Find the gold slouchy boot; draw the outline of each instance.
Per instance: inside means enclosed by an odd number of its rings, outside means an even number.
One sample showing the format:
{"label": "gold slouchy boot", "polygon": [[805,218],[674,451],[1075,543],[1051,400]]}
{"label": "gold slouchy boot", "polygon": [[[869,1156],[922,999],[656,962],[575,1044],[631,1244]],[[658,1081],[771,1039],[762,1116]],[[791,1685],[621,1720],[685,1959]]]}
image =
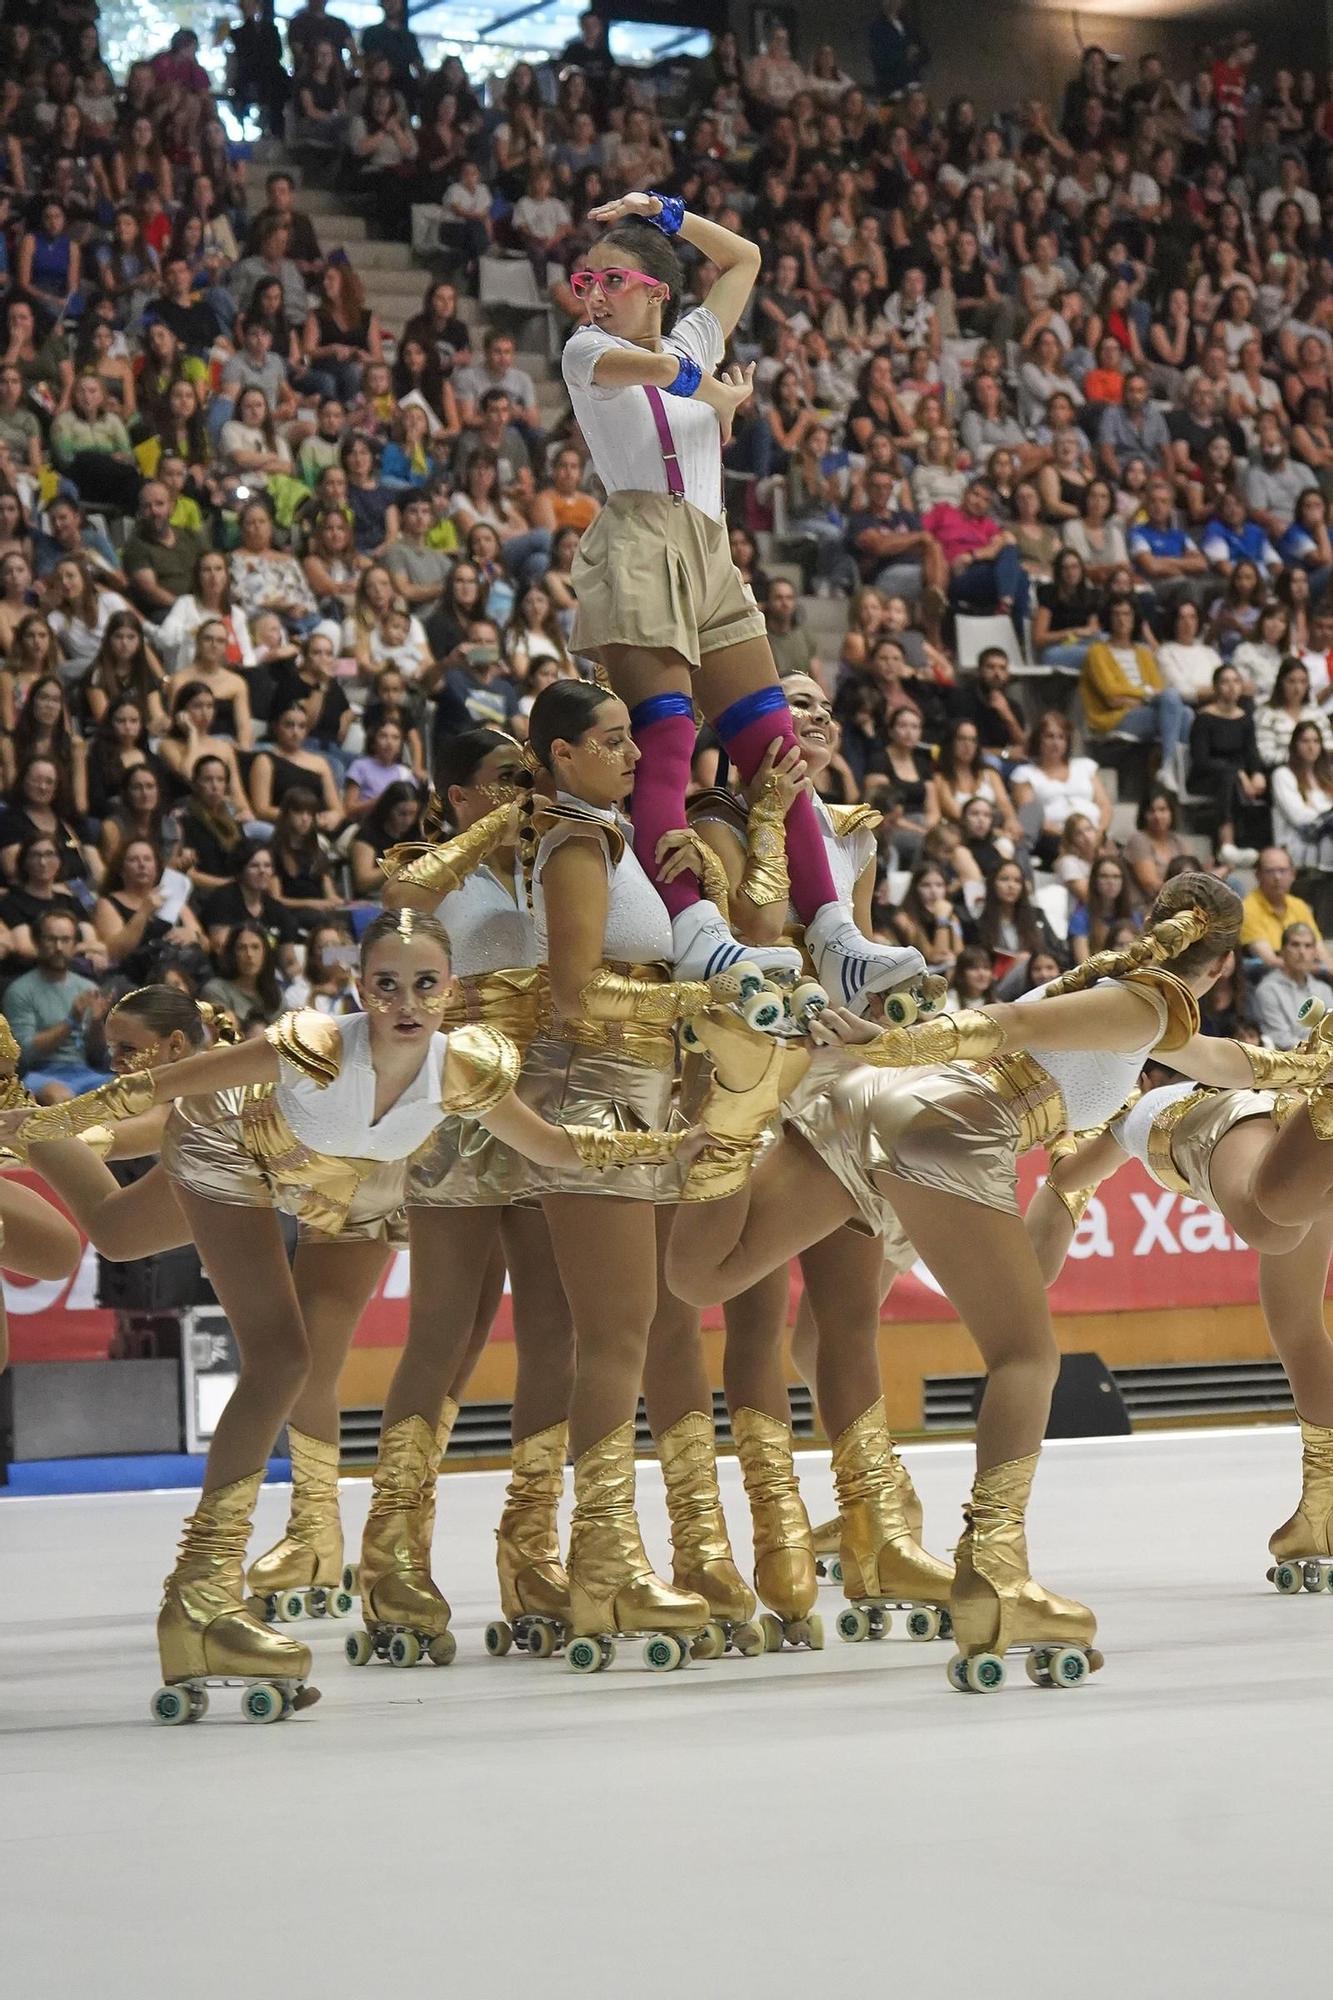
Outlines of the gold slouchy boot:
{"label": "gold slouchy boot", "polygon": [[149,1709],[156,1721],[172,1724],[193,1721],[207,1712],[206,1684],[243,1684],[242,1711],[252,1721],[274,1721],[318,1699],[318,1691],[304,1685],[311,1670],[311,1652],[303,1643],[271,1631],[247,1610],[242,1599],[243,1561],[257,1495],[264,1476],[263,1468],[244,1478],[203,1495],[185,1525],[176,1566],[166,1583],[156,1626],[164,1686],[154,1696]]}
{"label": "gold slouchy boot", "polygon": [[424,1569],[430,1570],[436,1514],[438,1478],[441,1473],[460,1410],[460,1403],[452,1397],[446,1397],[435,1431],[435,1453],[426,1468],[419,1521],[419,1528]]}
{"label": "gold slouchy boot", "polygon": [[1037,1453],[975,1474],[970,1505],[964,1508],[965,1529],[957,1549],[952,1614],[959,1652],[949,1667],[950,1680],[958,1689],[985,1692],[1001,1686],[1005,1678],[1003,1655],[1011,1649],[1028,1649],[1027,1673],[1039,1685],[1074,1686],[1103,1665],[1103,1656],[1091,1646],[1096,1632],[1096,1617],[1087,1607],[1044,1590],[1031,1578],[1025,1536],[1025,1513],[1038,1459]]}
{"label": "gold slouchy boot", "polygon": [[366,1631],[351,1635],[346,1642],[347,1658],[359,1666],[375,1655],[398,1667],[414,1666],[424,1655],[437,1665],[449,1665],[456,1652],[456,1640],[449,1630],[450,1608],[431,1578],[423,1530],[424,1513],[433,1496],[438,1454],[436,1434],[424,1418],[416,1414],[397,1423],[381,1436],[370,1507],[364,1531],[358,1582]]}
{"label": "gold slouchy boot", "polygon": [[708,1138],[687,1171],[681,1197],[683,1201],[715,1200],[739,1191],[746,1183],[759,1149],[772,1127],[782,1100],[796,1088],[810,1066],[810,1051],[753,1030],[736,1016],[709,1014],[692,1023],[692,1038],[713,1061],[714,1077],[698,1118]]}
{"label": "gold slouchy boot", "polygon": [[902,1494],[894,1469],[895,1458],[882,1396],[844,1431],[833,1444],[833,1469],[842,1529],[840,1556],[843,1587],[852,1607],[838,1616],[838,1632],[849,1641],[883,1638],[891,1624],[885,1606],[909,1606],[907,1629],[912,1639],[932,1639],[948,1628],[939,1614],[949,1608],[953,1571],[923,1550],[908,1527]]}
{"label": "gold slouchy boot", "polygon": [[770,1610],[759,1620],[766,1651],[778,1651],[784,1643],[823,1649],[823,1622],[812,1614],[818,1591],[814,1549],[809,1520],[794,1471],[792,1435],[788,1424],[747,1406],[733,1412],[732,1426],[752,1515],[755,1590]]}
{"label": "gold slouchy boot", "polygon": [[[842,1581],[841,1547],[842,1537],[841,1517],[836,1516],[813,1529],[818,1575],[837,1583]],[[915,1541],[921,1542],[924,1519],[923,1508],[911,1478],[896,1449],[890,1446],[891,1473],[901,1501],[908,1530]]]}
{"label": "gold slouchy boot", "polygon": [[295,1620],[308,1611],[311,1616],[346,1616],[353,1607],[354,1574],[343,1562],[343,1544],[338,1495],[339,1446],[288,1427],[292,1473],[292,1498],[286,1534],[274,1548],[257,1558],[248,1571],[247,1584],[261,1616],[282,1621]]}
{"label": "gold slouchy boot", "polygon": [[499,1658],[516,1642],[534,1656],[547,1658],[566,1640],[570,1617],[570,1588],[560,1555],[557,1520],[568,1440],[568,1426],[562,1422],[513,1443],[510,1481],[496,1539],[502,1618],[489,1624],[484,1637],[488,1651]]}
{"label": "gold slouchy boot", "polygon": [[680,1588],[702,1596],[710,1608],[711,1628],[695,1643],[695,1657],[718,1657],[732,1643],[747,1656],[762,1651],[762,1634],[751,1624],[756,1608],[755,1599],[735,1566],[720,1498],[713,1418],[702,1411],[688,1412],[658,1438],[658,1454],[664,1477],[673,1551],[673,1582]]}
{"label": "gold slouchy boot", "polygon": [[634,1429],[627,1421],[579,1456],[574,1468],[575,1505],[569,1553],[570,1615],[574,1634],[565,1654],[572,1670],[591,1674],[612,1663],[615,1637],[653,1634],[644,1648],[645,1664],[659,1670],[681,1666],[690,1642],[710,1623],[710,1609],[703,1596],[673,1587],[655,1574],[644,1549],[634,1507]]}
{"label": "gold slouchy boot", "polygon": [[1301,1499],[1295,1514],[1270,1537],[1269,1550],[1278,1562],[1267,1574],[1282,1594],[1293,1594],[1303,1588],[1313,1591],[1333,1587],[1333,1480],[1333,1429],[1300,1420],[1303,1454]]}

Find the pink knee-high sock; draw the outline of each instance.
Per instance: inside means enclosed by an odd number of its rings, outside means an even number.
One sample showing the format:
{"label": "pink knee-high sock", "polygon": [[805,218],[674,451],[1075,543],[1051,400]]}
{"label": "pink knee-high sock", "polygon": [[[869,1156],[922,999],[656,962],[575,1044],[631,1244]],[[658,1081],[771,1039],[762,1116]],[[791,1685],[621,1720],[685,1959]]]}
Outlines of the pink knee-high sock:
{"label": "pink knee-high sock", "polygon": [[[749,782],[775,740],[781,741],[782,755],[799,746],[787,701],[778,686],[761,689],[731,704],[713,723],[742,784]],[[792,901],[803,923],[810,924],[820,907],[837,899],[821,828],[810,795],[803,792],[789,809],[786,820],[786,842]]]}
{"label": "pink knee-high sock", "polygon": [[636,770],[631,806],[636,857],[656,886],[672,919],[701,899],[700,883],[689,873],[663,884],[658,875],[655,848],[664,833],[686,826],[685,802],[697,736],[693,705],[688,695],[664,694],[639,703],[631,713],[632,732],[642,756]]}

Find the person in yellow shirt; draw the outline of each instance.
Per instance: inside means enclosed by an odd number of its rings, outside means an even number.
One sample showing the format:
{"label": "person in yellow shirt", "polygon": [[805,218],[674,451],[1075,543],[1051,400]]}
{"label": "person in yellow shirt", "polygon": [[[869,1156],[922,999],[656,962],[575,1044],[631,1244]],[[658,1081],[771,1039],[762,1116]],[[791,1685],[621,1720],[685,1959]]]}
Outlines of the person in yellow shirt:
{"label": "person in yellow shirt", "polygon": [[1193,713],[1178,692],[1166,686],[1152,650],[1141,639],[1139,609],[1133,597],[1116,597],[1107,605],[1107,638],[1089,646],[1080,675],[1080,692],[1088,727],[1092,735],[1125,734],[1160,747],[1159,782],[1177,793],[1185,790],[1186,747]]}
{"label": "person in yellow shirt", "polygon": [[1257,886],[1244,898],[1240,946],[1246,956],[1260,960],[1267,969],[1280,965],[1283,933],[1292,925],[1307,924],[1318,941],[1317,963],[1333,975],[1333,962],[1312,908],[1291,890],[1296,874],[1286,849],[1275,846],[1261,850],[1257,870]]}

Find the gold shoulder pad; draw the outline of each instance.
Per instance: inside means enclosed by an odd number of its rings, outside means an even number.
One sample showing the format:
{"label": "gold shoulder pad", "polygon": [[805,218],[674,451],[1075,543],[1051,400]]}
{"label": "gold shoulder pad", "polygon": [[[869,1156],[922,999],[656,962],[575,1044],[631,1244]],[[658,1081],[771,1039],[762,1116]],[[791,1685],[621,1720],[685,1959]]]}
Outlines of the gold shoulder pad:
{"label": "gold shoulder pad", "polygon": [[449,1031],[440,1098],[444,1109],[451,1114],[476,1118],[491,1109],[513,1090],[521,1069],[521,1055],[515,1043],[498,1030],[477,1022]]}
{"label": "gold shoulder pad", "polygon": [[1154,1052],[1168,1053],[1183,1047],[1200,1029],[1199,1003],[1190,988],[1177,976],[1164,967],[1147,967],[1125,974],[1125,984],[1152,990],[1163,1002],[1167,1010],[1167,1022],[1161,1038],[1155,1045]]}
{"label": "gold shoulder pad", "polygon": [[265,1038],[280,1054],[322,1088],[332,1083],[340,1072],[342,1053],[341,1037],[334,1020],[312,1008],[285,1014],[265,1029]]}
{"label": "gold shoulder pad", "polygon": [[21,1052],[19,1046],[6,1018],[0,1013],[0,1075],[12,1076],[17,1073]]}
{"label": "gold shoulder pad", "polygon": [[702,818],[720,820],[729,825],[744,839],[748,815],[748,808],[745,800],[727,787],[712,786],[692,794],[687,802],[686,811],[687,822]]}
{"label": "gold shoulder pad", "polygon": [[535,811],[536,830],[540,836],[559,827],[569,827],[578,833],[605,837],[613,866],[618,864],[624,853],[626,844],[624,836],[619,827],[594,812],[563,801],[539,803]]}
{"label": "gold shoulder pad", "polygon": [[829,815],[836,836],[842,838],[862,829],[875,833],[883,822],[883,814],[875,808],[867,805],[840,806],[826,804],[825,808]]}

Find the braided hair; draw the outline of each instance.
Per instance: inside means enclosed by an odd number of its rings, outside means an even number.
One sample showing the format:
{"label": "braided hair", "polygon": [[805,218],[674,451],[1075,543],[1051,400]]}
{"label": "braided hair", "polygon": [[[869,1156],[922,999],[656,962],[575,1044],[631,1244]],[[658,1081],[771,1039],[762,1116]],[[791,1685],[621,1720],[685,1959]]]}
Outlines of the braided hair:
{"label": "braided hair", "polygon": [[1119,978],[1148,967],[1168,964],[1178,977],[1186,978],[1238,946],[1243,908],[1239,899],[1221,880],[1200,872],[1183,871],[1164,885],[1149,910],[1143,933],[1124,949],[1097,952],[1043,989],[1048,997],[1084,990],[1103,978]]}

